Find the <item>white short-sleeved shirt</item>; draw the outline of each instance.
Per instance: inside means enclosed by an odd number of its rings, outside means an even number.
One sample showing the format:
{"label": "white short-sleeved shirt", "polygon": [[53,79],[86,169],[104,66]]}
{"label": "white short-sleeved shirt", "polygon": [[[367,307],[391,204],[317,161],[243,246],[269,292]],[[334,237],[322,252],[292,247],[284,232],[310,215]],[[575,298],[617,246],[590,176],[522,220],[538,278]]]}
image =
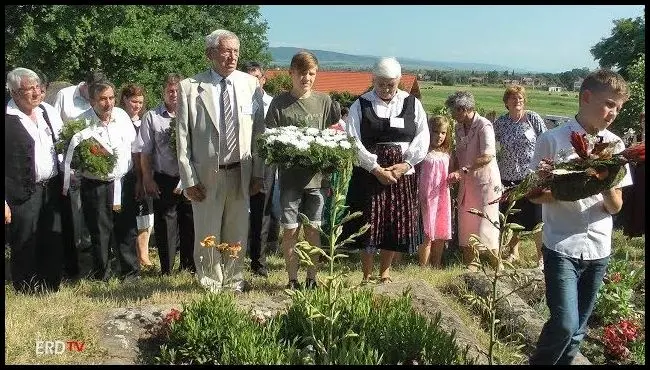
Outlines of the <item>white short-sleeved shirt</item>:
{"label": "white short-sleeved shirt", "polygon": [[61,89],[57,94],[54,107],[59,114],[63,122],[73,120],[86,111],[91,108],[90,102],[83,97],[80,92],[80,88],[85,83],[83,82],[78,85],[71,86]]}
{"label": "white short-sleeved shirt", "polygon": [[[586,260],[594,260],[604,258],[610,255],[613,224],[612,217],[604,208],[603,197],[600,193],[590,197],[575,201],[556,201],[542,204],[543,232],[543,242],[546,247],[559,253],[571,257]],[[550,158],[556,161],[566,160],[578,157],[570,142],[570,135],[573,130],[581,135],[586,132],[575,119],[571,120],[560,126],[545,132],[538,138],[531,166],[536,167],[543,158]],[[618,153],[624,150],[624,144],[620,138],[608,130],[603,130],[597,134],[603,137],[604,142],[619,141],[614,151]],[[631,185],[632,181],[629,166],[626,164],[626,176],[614,187],[619,188]]]}

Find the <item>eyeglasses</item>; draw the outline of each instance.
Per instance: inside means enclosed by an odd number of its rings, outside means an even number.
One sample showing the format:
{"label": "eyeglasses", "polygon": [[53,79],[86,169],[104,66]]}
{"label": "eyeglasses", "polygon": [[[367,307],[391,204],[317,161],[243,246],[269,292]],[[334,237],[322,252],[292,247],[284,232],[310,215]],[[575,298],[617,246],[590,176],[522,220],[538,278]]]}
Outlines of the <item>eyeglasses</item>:
{"label": "eyeglasses", "polygon": [[20,88],[19,87],[18,92],[23,93],[27,92],[31,93],[40,92],[41,89],[39,85],[35,85],[27,88]]}
{"label": "eyeglasses", "polygon": [[222,55],[226,55],[231,54],[237,56],[239,55],[239,49],[226,49],[216,48],[217,51]]}

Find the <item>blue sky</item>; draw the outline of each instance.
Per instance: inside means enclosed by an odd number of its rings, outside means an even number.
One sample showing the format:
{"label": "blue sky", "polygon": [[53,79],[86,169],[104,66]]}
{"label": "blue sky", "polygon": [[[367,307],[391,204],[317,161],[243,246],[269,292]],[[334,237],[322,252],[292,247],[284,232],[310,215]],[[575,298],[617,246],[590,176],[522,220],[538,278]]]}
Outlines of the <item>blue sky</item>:
{"label": "blue sky", "polygon": [[571,6],[551,5],[520,6],[490,5],[481,6],[473,5],[375,5],[371,6],[349,5],[261,5],[260,10],[269,27],[267,34],[270,47],[287,46],[331,51],[359,55],[391,56],[432,61],[467,62],[497,64],[511,68],[556,73],[583,67],[596,68],[597,64],[590,52],[590,48],[602,39],[610,36],[614,19],[635,18],[644,15],[644,5],[575,5]]}

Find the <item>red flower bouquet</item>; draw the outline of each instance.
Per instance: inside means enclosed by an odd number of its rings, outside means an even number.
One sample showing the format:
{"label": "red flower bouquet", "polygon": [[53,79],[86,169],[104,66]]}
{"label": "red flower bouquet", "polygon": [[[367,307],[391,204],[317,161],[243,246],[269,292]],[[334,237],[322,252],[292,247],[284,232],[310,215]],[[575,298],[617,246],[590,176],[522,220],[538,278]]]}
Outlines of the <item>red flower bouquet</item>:
{"label": "red flower bouquet", "polygon": [[543,159],[535,172],[528,175],[519,185],[506,189],[499,201],[506,201],[517,200],[523,197],[533,197],[545,190],[550,190],[555,199],[563,201],[573,201],[586,198],[599,193],[616,185],[626,174],[625,163],[641,163],[645,161],[645,143],[637,143],[617,154],[613,154],[616,143],[599,141],[591,145],[585,134],[581,135],[574,131],[572,131],[570,141],[578,157],[562,162],[555,162],[551,159]]}

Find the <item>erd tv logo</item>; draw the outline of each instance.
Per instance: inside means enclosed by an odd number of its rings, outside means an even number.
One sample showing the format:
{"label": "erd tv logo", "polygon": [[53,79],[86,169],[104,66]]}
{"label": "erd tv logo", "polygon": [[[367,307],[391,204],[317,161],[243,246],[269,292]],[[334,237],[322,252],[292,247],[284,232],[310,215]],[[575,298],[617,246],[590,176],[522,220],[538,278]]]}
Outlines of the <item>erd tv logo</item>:
{"label": "erd tv logo", "polygon": [[82,341],[73,340],[65,341],[55,340],[57,341],[36,341],[36,355],[58,355],[62,354],[66,351],[71,352],[83,352],[85,348],[85,343]]}

